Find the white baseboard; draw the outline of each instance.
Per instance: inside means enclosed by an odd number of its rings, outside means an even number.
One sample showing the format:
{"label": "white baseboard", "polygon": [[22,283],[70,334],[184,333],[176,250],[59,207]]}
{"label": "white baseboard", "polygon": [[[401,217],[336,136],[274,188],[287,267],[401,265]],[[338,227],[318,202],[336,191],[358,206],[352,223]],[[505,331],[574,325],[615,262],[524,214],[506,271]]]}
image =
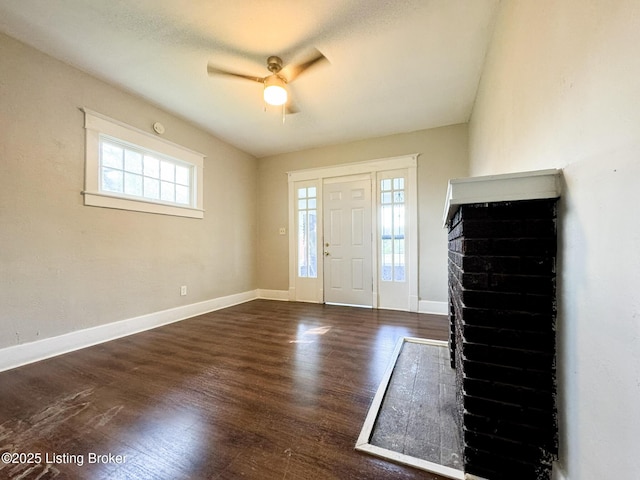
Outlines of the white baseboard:
{"label": "white baseboard", "polygon": [[101,343],[175,322],[259,298],[259,290],[249,291],[165,310],[72,332],[54,337],[0,349],[0,372]]}
{"label": "white baseboard", "polygon": [[258,289],[257,294],[259,299],[263,299],[285,301],[289,301],[289,295],[290,295],[288,290],[278,290]]}
{"label": "white baseboard", "polygon": [[[417,306],[417,310],[409,308],[409,311],[416,311],[420,313],[436,314],[443,315],[448,315],[448,302],[442,302],[430,301],[424,300],[418,301],[416,297],[410,297],[410,305],[412,304]],[[278,290],[258,289],[257,298],[273,300],[288,301],[292,298],[295,298],[295,292],[293,293],[289,290]]]}
{"label": "white baseboard", "polygon": [[419,312],[419,300],[418,296],[410,295],[409,298],[409,311],[412,312]]}
{"label": "white baseboard", "polygon": [[423,313],[444,315],[448,315],[448,302],[439,302],[433,301],[421,300],[419,303],[419,313]]}
{"label": "white baseboard", "polygon": [[[224,308],[260,298],[264,299],[285,301],[289,301],[289,290],[280,290],[258,289],[165,310],[76,331],[54,337],[0,349],[0,372],[119,338]],[[442,302],[419,301],[419,313],[447,314],[447,304]]]}

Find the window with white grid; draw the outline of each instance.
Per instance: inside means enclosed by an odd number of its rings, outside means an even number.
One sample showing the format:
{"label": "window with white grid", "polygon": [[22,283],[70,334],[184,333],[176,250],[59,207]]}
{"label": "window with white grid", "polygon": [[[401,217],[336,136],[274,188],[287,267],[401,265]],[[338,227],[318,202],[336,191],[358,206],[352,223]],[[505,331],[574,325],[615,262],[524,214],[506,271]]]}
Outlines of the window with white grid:
{"label": "window with white grid", "polygon": [[203,156],[197,153],[153,135],[92,112],[85,109],[86,149],[85,187],[84,196],[87,205],[197,218],[203,218]]}
{"label": "window with white grid", "polygon": [[149,201],[166,203],[178,206],[192,206],[192,190],[194,166],[184,162],[157,154],[138,147],[129,145],[108,137],[100,136],[100,190],[105,193],[125,195]]}

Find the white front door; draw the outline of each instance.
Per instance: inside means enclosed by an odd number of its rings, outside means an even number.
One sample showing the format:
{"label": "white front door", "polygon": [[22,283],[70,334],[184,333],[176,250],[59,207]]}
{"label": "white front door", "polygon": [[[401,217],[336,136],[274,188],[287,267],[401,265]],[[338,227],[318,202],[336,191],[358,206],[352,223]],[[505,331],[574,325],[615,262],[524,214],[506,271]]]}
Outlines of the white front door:
{"label": "white front door", "polygon": [[371,177],[355,179],[343,176],[343,178],[325,180],[323,187],[324,285],[324,299],[326,303],[346,304],[373,307],[372,242]]}

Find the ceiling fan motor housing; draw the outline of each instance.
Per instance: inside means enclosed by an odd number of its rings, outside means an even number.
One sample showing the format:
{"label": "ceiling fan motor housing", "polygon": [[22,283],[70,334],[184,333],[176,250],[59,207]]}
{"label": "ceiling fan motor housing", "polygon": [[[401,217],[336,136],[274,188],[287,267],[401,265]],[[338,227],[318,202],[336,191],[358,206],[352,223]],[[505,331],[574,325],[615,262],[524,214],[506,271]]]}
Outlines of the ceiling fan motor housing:
{"label": "ceiling fan motor housing", "polygon": [[270,56],[267,60],[267,69],[273,73],[277,73],[282,69],[283,63],[281,58],[277,56]]}

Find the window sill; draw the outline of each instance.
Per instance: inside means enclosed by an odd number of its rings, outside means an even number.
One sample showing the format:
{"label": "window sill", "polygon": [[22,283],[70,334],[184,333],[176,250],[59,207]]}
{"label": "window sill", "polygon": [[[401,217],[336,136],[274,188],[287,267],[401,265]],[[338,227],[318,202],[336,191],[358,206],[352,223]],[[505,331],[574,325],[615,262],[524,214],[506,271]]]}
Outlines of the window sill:
{"label": "window sill", "polygon": [[111,196],[107,194],[84,191],[84,205],[133,211],[149,213],[201,219],[204,218],[204,210],[187,207],[182,207],[134,199],[127,199],[119,197]]}

